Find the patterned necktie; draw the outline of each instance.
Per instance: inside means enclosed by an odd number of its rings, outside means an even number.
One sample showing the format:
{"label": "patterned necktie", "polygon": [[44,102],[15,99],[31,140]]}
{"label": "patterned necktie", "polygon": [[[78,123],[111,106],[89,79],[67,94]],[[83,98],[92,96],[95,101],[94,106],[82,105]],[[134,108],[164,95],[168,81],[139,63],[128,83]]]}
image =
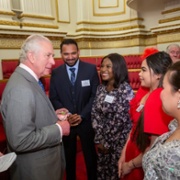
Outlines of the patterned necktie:
{"label": "patterned necktie", "polygon": [[38,83],[43,91],[45,92],[44,86],[40,80],[39,79]]}
{"label": "patterned necktie", "polygon": [[70,68],[69,70],[71,71],[71,75],[70,80],[73,86],[75,82],[75,68]]}

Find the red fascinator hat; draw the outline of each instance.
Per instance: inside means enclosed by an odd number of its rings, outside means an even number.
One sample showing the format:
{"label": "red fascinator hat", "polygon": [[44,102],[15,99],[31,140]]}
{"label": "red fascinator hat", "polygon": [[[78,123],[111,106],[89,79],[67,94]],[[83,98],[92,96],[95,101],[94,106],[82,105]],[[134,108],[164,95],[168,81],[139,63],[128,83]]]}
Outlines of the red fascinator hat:
{"label": "red fascinator hat", "polygon": [[147,57],[156,53],[159,52],[158,49],[152,47],[150,48],[146,48],[143,53],[141,57],[142,60],[146,59]]}

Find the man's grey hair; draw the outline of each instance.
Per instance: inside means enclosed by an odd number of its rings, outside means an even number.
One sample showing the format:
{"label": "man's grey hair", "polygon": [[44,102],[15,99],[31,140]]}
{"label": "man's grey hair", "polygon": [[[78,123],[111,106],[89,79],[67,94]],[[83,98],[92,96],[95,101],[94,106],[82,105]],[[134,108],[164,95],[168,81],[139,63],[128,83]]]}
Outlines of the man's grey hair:
{"label": "man's grey hair", "polygon": [[19,60],[21,62],[25,61],[27,58],[27,53],[31,51],[36,53],[37,52],[41,49],[40,42],[44,41],[52,43],[51,42],[47,37],[46,37],[42,35],[38,34],[34,34],[30,36],[24,41],[24,42],[21,47],[20,55]]}
{"label": "man's grey hair", "polygon": [[176,47],[180,49],[180,46],[177,44],[171,44],[167,46],[166,51],[168,54],[169,52],[171,47]]}

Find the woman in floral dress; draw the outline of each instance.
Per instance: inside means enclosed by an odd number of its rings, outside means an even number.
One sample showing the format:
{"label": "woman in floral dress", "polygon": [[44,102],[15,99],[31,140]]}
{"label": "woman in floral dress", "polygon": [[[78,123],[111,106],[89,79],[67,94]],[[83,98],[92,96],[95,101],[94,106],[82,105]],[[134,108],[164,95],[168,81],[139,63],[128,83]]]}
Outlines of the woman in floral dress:
{"label": "woman in floral dress", "polygon": [[118,163],[119,155],[126,141],[127,136],[131,128],[131,123],[128,111],[129,111],[129,102],[133,97],[133,90],[129,84],[127,67],[123,56],[115,53],[107,55],[103,58],[101,64],[100,73],[102,84],[98,87],[95,100],[92,109],[92,125],[94,129],[95,133],[95,143],[97,147],[98,158],[97,167],[97,180],[118,180]]}

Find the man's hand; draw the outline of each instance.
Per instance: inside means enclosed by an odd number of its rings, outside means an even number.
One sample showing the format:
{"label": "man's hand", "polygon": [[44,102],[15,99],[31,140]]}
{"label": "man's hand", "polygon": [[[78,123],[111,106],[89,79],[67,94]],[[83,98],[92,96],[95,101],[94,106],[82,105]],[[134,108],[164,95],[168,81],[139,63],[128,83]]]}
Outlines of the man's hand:
{"label": "man's hand", "polygon": [[97,144],[96,146],[99,153],[104,154],[108,154],[109,152],[109,150],[105,148],[102,144]]}
{"label": "man's hand", "polygon": [[70,114],[67,118],[71,126],[75,126],[79,125],[82,121],[82,119],[80,115],[76,114]]}
{"label": "man's hand", "polygon": [[68,115],[69,115],[69,113],[68,109],[64,108],[59,108],[61,109],[58,109],[55,111],[57,116],[59,120],[66,120]]}
{"label": "man's hand", "polygon": [[68,136],[70,132],[70,125],[68,121],[66,120],[62,121],[57,121],[57,123],[61,126],[62,130],[63,137],[64,136]]}

